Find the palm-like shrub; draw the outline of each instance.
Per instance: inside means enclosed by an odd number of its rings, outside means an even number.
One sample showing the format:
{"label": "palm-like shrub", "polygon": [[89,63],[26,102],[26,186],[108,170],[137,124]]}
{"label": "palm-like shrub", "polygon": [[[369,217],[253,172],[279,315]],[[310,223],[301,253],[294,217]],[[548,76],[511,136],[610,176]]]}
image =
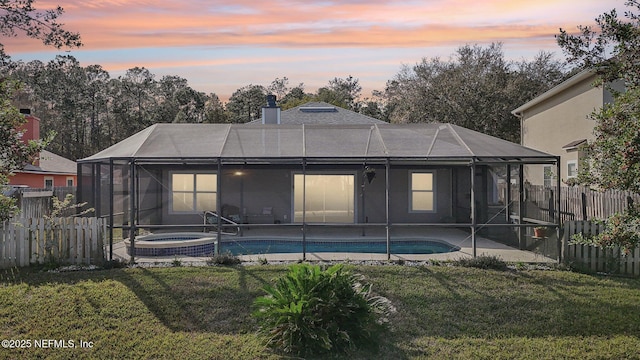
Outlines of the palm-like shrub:
{"label": "palm-like shrub", "polygon": [[291,265],[287,274],[277,280],[275,286],[265,286],[264,291],[268,294],[255,300],[256,311],[254,313],[260,324],[260,331],[267,335],[269,347],[288,353],[304,356],[332,352],[342,352],[366,344],[374,344],[377,337],[384,328],[386,317],[392,309],[388,299],[371,295],[371,285],[363,284],[360,276],[352,274],[341,265],[334,265],[323,271],[319,266],[306,264]]}

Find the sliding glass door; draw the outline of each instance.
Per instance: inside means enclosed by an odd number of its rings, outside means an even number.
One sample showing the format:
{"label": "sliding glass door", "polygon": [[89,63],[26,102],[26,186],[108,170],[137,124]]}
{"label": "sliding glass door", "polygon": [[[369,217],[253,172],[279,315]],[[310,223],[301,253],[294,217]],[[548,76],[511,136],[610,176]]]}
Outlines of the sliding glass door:
{"label": "sliding glass door", "polygon": [[[294,174],[294,222],[303,222],[303,196],[306,200],[305,208],[306,212],[305,221],[309,223],[354,223],[355,215],[355,176],[352,174],[341,175],[331,174],[307,174],[305,180],[305,175],[301,174]],[[303,195],[303,190],[306,184],[305,194]]]}

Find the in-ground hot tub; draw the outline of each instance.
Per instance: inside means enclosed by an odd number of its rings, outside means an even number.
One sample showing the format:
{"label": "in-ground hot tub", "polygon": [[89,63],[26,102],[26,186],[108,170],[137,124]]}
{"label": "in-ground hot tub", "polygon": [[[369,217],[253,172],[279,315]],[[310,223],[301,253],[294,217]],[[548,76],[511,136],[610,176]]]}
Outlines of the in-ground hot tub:
{"label": "in-ground hot tub", "polygon": [[[172,256],[176,255],[199,256],[211,256],[216,253],[217,243],[216,235],[211,233],[185,232],[183,233],[163,233],[138,236],[135,239],[135,256]],[[131,256],[131,245],[129,239],[125,239],[124,242],[127,250],[127,254]]]}

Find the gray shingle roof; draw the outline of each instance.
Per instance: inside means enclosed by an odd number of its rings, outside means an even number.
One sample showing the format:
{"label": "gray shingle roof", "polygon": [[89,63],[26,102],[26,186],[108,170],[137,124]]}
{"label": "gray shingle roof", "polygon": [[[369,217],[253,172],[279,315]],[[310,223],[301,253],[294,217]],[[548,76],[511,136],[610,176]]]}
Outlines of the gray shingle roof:
{"label": "gray shingle roof", "polygon": [[[345,125],[352,124],[383,124],[386,122],[342,108],[323,102],[310,102],[281,112],[281,124],[285,125],[298,124],[341,124]],[[247,123],[252,125],[261,124],[261,118]]]}
{"label": "gray shingle roof", "polygon": [[73,161],[48,151],[44,150],[40,154],[38,166],[30,164],[25,166],[21,171],[27,172],[61,174],[75,175],[77,172],[77,164]]}

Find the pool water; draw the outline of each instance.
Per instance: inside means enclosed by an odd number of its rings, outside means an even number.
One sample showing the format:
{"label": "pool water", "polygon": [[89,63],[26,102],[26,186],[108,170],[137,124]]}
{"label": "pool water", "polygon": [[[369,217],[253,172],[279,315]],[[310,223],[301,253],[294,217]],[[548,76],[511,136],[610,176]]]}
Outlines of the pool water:
{"label": "pool water", "polygon": [[[302,241],[278,240],[229,240],[221,242],[220,251],[222,253],[230,252],[234,255],[247,255],[277,253],[302,253]],[[306,253],[330,252],[351,253],[372,253],[387,254],[387,241],[319,241],[306,241]],[[405,240],[399,241],[395,240],[391,242],[391,254],[432,254],[454,252],[461,249],[457,246],[435,239],[426,239],[422,240]]]}

